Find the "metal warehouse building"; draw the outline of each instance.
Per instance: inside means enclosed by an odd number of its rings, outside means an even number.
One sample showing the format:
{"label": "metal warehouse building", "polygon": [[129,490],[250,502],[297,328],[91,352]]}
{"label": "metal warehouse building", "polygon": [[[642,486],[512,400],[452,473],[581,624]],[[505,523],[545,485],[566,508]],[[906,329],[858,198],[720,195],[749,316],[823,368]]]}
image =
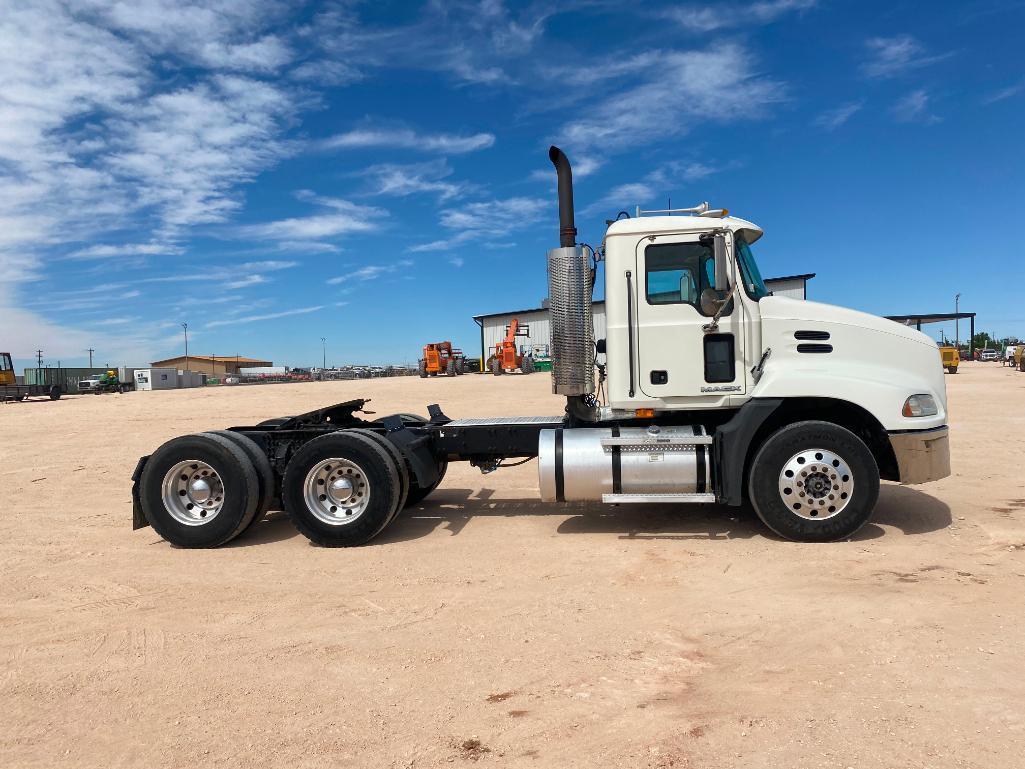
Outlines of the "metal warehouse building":
{"label": "metal warehouse building", "polygon": [[[480,329],[480,357],[485,360],[499,342],[505,338],[511,320],[516,317],[519,321],[517,345],[522,348],[547,347],[550,343],[550,319],[547,307],[541,307],[508,312],[477,315],[472,318]],[[813,273],[765,279],[766,287],[776,295],[785,296],[797,299],[807,299],[807,281],[816,276]],[[595,339],[606,337],[606,320],[604,299],[592,302]]]}

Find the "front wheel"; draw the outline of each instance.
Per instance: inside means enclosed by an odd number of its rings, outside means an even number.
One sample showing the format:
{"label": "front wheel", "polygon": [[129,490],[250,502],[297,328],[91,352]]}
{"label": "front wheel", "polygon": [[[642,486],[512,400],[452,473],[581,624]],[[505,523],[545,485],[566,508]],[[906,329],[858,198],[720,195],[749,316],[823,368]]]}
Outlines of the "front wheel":
{"label": "front wheel", "polygon": [[867,522],[875,506],[879,491],[879,471],[872,453],[860,438],[845,428],[822,421],[805,421],[782,428],[768,438],[757,451],[751,467],[748,489],[750,498],[759,517],[774,532],[787,539],[804,542],[827,542],[850,537]]}

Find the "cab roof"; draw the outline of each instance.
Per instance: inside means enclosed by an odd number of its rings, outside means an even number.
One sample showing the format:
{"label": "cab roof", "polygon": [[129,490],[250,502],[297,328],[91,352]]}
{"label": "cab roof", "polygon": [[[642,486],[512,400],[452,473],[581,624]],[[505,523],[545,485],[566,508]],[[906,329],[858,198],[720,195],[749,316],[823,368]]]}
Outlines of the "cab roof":
{"label": "cab roof", "polygon": [[665,215],[663,216],[642,216],[621,219],[613,222],[608,226],[605,237],[624,235],[641,235],[665,233],[674,233],[706,230],[719,226],[727,228],[734,232],[743,231],[747,234],[747,241],[752,244],[762,236],[763,230],[752,222],[732,216],[720,218],[704,216],[684,215]]}

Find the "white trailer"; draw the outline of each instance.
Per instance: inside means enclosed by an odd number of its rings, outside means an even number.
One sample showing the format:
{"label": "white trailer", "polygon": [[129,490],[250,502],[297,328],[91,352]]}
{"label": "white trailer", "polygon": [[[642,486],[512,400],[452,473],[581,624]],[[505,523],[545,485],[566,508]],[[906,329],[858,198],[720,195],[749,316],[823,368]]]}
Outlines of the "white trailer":
{"label": "white trailer", "polygon": [[136,369],[133,373],[135,389],[140,391],[178,389],[178,371],[173,368],[147,368],[145,369]]}

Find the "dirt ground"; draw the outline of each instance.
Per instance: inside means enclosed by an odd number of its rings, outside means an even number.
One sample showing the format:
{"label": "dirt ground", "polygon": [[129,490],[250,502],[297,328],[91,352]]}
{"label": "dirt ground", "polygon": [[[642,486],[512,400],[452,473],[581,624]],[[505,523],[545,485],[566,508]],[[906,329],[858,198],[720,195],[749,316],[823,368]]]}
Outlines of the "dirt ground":
{"label": "dirt ground", "polygon": [[224,549],[176,551],[149,529],[131,531],[130,476],[138,457],[172,436],[288,414],[366,394],[377,412],[418,411],[437,401],[451,417],[559,413],[548,375],[382,380],[91,396],[0,406],[0,763],[5,767],[430,767],[465,762],[516,767],[1007,767],[1025,766],[1025,485],[1025,375],[994,364],[968,364],[948,379],[954,476],[917,489],[884,484],[875,516],[853,541],[826,545],[792,544],[769,535],[750,511],[719,507],[561,507],[537,502],[536,463],[484,476],[467,465],[454,465],[438,493],[396,520],[374,544],[350,551],[313,548],[279,513]]}

